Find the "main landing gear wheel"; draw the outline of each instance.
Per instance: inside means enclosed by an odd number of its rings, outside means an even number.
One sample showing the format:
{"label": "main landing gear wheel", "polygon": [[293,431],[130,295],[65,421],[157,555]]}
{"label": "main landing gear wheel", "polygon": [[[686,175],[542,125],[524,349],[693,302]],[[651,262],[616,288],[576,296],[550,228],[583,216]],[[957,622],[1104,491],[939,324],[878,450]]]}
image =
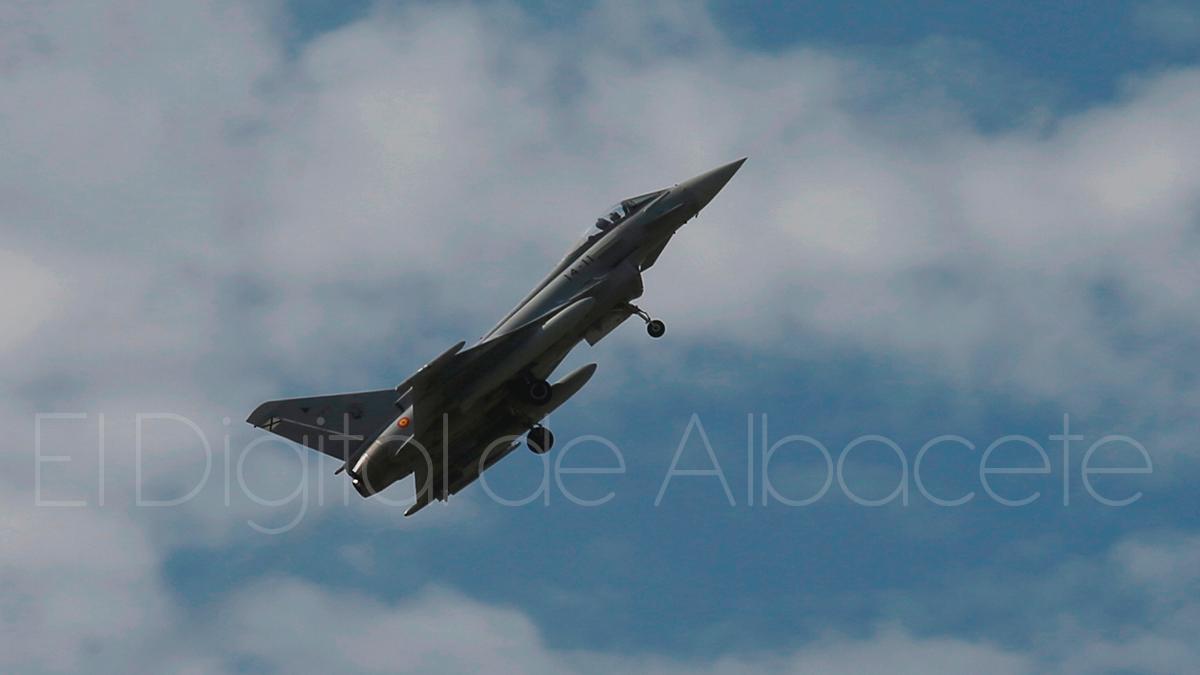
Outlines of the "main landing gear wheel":
{"label": "main landing gear wheel", "polygon": [[528,433],[526,439],[527,444],[530,450],[536,454],[544,454],[550,450],[554,443],[554,437],[551,431],[543,426],[539,424],[533,426]]}
{"label": "main landing gear wheel", "polygon": [[646,329],[649,336],[656,339],[661,337],[665,334],[666,328],[665,323],[658,319],[654,319],[646,312],[636,305],[629,304],[625,306],[629,312],[638,316],[646,323]]}

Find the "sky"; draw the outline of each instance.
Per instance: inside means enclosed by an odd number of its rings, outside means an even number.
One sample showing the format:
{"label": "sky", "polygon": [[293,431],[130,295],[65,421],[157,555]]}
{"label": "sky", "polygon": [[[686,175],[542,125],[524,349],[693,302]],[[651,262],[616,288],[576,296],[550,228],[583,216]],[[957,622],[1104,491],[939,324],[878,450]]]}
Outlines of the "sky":
{"label": "sky", "polygon": [[[1200,500],[1197,496],[1200,317],[1200,6],[1187,2],[460,2],[28,2],[0,1],[0,285],[0,420],[11,430],[0,449],[0,671],[9,672],[640,672],[1179,673],[1200,662]],[[677,182],[745,155],[746,166],[647,272],[642,306],[668,323],[667,336],[655,342],[633,321],[562,365],[600,364],[593,381],[548,421],[559,443],[547,456],[516,452],[463,493],[405,520],[410,486],[360,500],[327,457],[276,440],[241,421],[264,399],[390,387],[453,343],[480,337],[551,267],[608,203]]]}

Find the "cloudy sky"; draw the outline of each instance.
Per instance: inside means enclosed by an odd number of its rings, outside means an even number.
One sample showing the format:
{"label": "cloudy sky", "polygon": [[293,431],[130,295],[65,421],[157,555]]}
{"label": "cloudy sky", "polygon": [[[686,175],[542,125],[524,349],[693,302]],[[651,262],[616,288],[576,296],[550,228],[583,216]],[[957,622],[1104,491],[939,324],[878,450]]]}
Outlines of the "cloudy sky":
{"label": "cloudy sky", "polygon": [[[613,672],[1185,672],[1200,662],[1200,452],[1196,414],[1200,399],[1200,9],[1190,2],[687,2],[120,1],[107,3],[1,0],[0,13],[0,417],[10,431],[0,449],[0,670],[7,672]],[[633,323],[570,361],[601,363],[591,384],[550,421],[560,446],[544,459],[520,451],[458,497],[404,520],[405,486],[366,501],[349,492],[333,461],[279,442],[241,421],[263,399],[392,386],[451,343],[480,336],[545,272],[609,202],[668,185],[746,154],[751,160],[648,274],[643,306],[668,322],[668,337],[654,343]]]}

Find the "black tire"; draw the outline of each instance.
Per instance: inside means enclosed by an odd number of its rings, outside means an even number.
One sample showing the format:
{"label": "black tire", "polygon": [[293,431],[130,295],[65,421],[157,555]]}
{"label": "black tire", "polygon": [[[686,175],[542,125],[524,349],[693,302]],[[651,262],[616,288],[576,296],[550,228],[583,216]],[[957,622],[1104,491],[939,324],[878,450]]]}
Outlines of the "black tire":
{"label": "black tire", "polygon": [[544,454],[552,448],[554,443],[554,436],[550,430],[540,425],[536,425],[528,432],[526,440],[528,448],[536,454]]}
{"label": "black tire", "polygon": [[544,380],[536,379],[531,379],[528,384],[526,393],[530,402],[539,405],[547,403],[551,399],[552,393],[552,389],[550,384]]}
{"label": "black tire", "polygon": [[657,319],[655,319],[648,322],[646,328],[649,336],[656,339],[662,337],[665,333],[666,330],[665,323]]}

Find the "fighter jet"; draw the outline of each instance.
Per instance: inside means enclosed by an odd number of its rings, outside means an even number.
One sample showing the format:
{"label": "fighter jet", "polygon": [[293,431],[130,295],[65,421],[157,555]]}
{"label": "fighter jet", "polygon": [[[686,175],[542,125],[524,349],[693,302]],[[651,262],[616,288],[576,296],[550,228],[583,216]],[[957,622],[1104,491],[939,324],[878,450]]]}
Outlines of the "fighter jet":
{"label": "fighter jet", "polygon": [[578,392],[595,373],[596,363],[585,365],[552,384],[548,380],[556,368],[582,340],[594,345],[633,315],[642,319],[651,338],[663,337],[666,325],[632,303],[643,294],[642,273],[653,266],[675,233],[714,198],[744,163],[745,157],[670,187],[625,199],[604,211],[565,256],[496,326],[469,349],[461,341],[433,359],[394,388],[264,402],[246,419],[249,423],[343,461],[337,473],[346,472],[357,492],[366,498],[414,474],[416,502],[404,513],[408,517],[435,500],[446,501],[519,446],[522,435],[531,451],[540,454],[550,451],[555,437],[539,422]]}

